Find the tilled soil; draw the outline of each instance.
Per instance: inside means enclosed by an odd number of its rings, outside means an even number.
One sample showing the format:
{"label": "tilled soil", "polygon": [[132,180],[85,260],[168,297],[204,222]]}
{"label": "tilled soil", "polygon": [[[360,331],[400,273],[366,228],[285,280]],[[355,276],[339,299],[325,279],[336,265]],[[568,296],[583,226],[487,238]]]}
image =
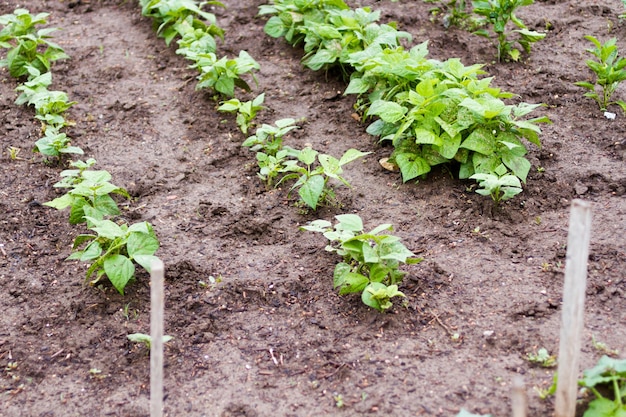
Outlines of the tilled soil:
{"label": "tilled soil", "polygon": [[[591,337],[626,355],[626,125],[621,110],[609,121],[573,82],[590,78],[584,36],[615,37],[626,54],[626,23],[616,18],[624,9],[619,1],[541,1],[518,12],[531,29],[549,32],[520,63],[494,63],[495,48],[487,40],[455,28],[446,29],[428,13],[432,5],[417,1],[351,1],[353,7],[369,5],[413,35],[415,44],[428,39],[431,58],[460,57],[464,64],[483,63],[497,86],[520,95],[514,101],[547,104],[534,113],[547,115],[554,123],[543,127],[542,148],[530,147],[531,172],[524,192],[495,211],[491,201],[471,191],[471,182],[454,179],[454,168],[439,168],[420,181],[403,184],[399,174],[382,169],[377,160],[389,155],[392,148],[378,143],[353,116],[354,97],[341,95],[346,85],[338,74],[314,72],[300,66],[302,51],[263,33],[264,18],[256,17],[261,0],[225,1],[227,9],[210,9],[227,32],[219,53],[232,56],[245,49],[261,64],[257,85],[247,99],[265,91],[267,109],[259,114],[259,124],[290,117],[307,119],[285,142],[298,149],[308,143],[321,152],[339,156],[349,147],[373,153],[344,169],[353,188],[336,187],[341,205],[303,213],[285,189],[267,190],[256,176],[254,154],[240,146],[243,138],[231,116],[216,111],[217,103],[207,91],[195,91],[195,71],[157,36],[135,1],[67,1],[25,0],[0,2],[0,13],[11,13],[17,6],[51,14],[49,24],[63,29],[53,34],[72,59],[53,64],[53,86],[78,102],[68,113],[76,123],[67,134],[113,176],[114,184],[127,188],[135,200],[122,206],[126,221],[151,221],[162,244],[157,254],[166,264],[166,333],[175,339],[166,345],[165,410],[167,416],[318,416],[322,415],[453,416],[462,408],[481,414],[510,415],[510,387],[516,375],[525,378],[531,417],[551,415],[554,399],[540,400],[534,388],[549,387],[555,369],[533,365],[526,356],[542,348],[557,354],[569,211],[573,198],[591,201],[593,217],[581,368],[592,367],[603,352],[593,345]],[[142,270],[122,297],[107,283],[92,288],[84,283],[86,265],[66,260],[74,237],[85,230],[67,223],[67,214],[41,205],[59,195],[53,187],[62,167],[30,152],[41,131],[31,109],[14,105],[16,83],[4,69],[0,89],[0,286],[0,366],[0,416],[147,416],[149,396],[149,358],[146,348],[129,342],[127,334],[149,332],[149,277]],[[400,288],[409,299],[384,315],[365,307],[357,296],[339,296],[332,290],[332,272],[338,256],[324,251],[324,238],[297,229],[307,221],[358,212],[368,228],[391,222],[404,243],[425,261],[405,268],[409,272]],[[7,147],[21,148],[20,159],[10,160]],[[615,94],[626,101],[626,90],[622,85]]]}

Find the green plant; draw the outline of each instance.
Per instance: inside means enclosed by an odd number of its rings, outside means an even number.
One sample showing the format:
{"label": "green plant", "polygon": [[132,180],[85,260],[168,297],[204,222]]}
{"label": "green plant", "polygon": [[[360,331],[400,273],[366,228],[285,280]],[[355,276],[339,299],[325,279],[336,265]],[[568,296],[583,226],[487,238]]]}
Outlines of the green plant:
{"label": "green plant", "polygon": [[[497,57],[498,61],[508,58],[518,62],[520,55],[520,50],[513,47],[516,42],[520,44],[525,52],[529,54],[533,43],[545,38],[546,34],[529,30],[521,19],[518,18],[515,14],[520,7],[533,4],[534,0],[472,0],[473,12],[483,17],[479,24],[490,26],[497,37]],[[473,33],[489,38],[491,33],[486,29],[480,29]],[[508,32],[505,27],[511,21],[518,29]],[[516,33],[519,37],[514,41],[509,40],[512,33]]]}
{"label": "green plant", "polygon": [[599,341],[595,338],[595,335],[592,335],[592,346],[598,351],[603,353],[608,356],[615,356],[619,355],[619,350],[609,348],[605,342]]}
{"label": "green plant", "polygon": [[264,108],[262,105],[266,94],[262,93],[250,101],[242,102],[236,98],[235,98],[222,102],[218,109],[219,111],[228,112],[237,112],[236,122],[243,134],[247,134],[257,113]]}
{"label": "green plant", "polygon": [[[618,16],[621,20],[622,19],[626,18],[626,13],[622,14]],[[622,0],[622,2],[625,8],[626,8],[626,0]]]}
{"label": "green plant", "polygon": [[364,234],[363,222],[360,217],[354,213],[335,216],[338,222],[333,227],[331,222],[324,220],[316,220],[300,228],[304,230],[322,233],[330,242],[326,249],[343,257],[343,262],[337,264],[334,271],[334,288],[339,289],[339,294],[360,293],[363,303],[382,312],[392,308],[391,298],[405,296],[398,289],[398,285],[406,274],[398,269],[401,264],[414,264],[422,261],[404,246],[396,236],[379,233],[394,230],[390,224],[383,224]]}
{"label": "green plant", "polygon": [[[297,152],[296,156],[297,160],[288,160],[284,162],[281,172],[287,174],[280,180],[279,184],[290,179],[297,179],[291,190],[298,189],[298,193],[302,202],[314,210],[317,208],[318,204],[328,202],[328,199],[334,197],[334,192],[328,187],[328,180],[331,178],[338,180],[350,188],[350,185],[341,175],[343,171],[342,167],[347,164],[372,152],[362,152],[355,149],[350,149],[345,152],[339,160],[329,155],[321,154],[309,147]],[[317,156],[319,164],[316,168],[312,168]],[[302,166],[298,163],[305,164]]]}
{"label": "green plant", "polygon": [[0,33],[0,47],[9,50],[5,59],[0,60],[0,67],[8,67],[10,75],[16,78],[27,75],[29,66],[36,68],[41,72],[48,72],[53,61],[61,59],[69,58],[60,46],[48,40],[50,33],[56,30],[55,28],[46,28],[37,30],[36,26],[47,22],[48,13],[40,13],[32,16],[27,9],[18,8],[14,10],[13,14],[7,14],[0,16],[0,25],[4,26]]}
{"label": "green plant", "polygon": [[257,128],[255,134],[247,138],[241,145],[245,147],[249,147],[253,152],[262,151],[267,154],[274,156],[283,148],[282,139],[288,132],[298,128],[296,124],[296,120],[292,118],[284,118],[274,122],[275,126],[264,124],[261,127]]}
{"label": "green plant", "polygon": [[18,159],[23,159],[18,156],[21,151],[21,149],[17,147],[11,146],[7,148],[7,152],[11,161],[20,160]]}
{"label": "green plant", "polygon": [[79,147],[75,146],[71,146],[70,141],[72,140],[64,133],[60,133],[54,129],[46,129],[44,136],[35,142],[35,151],[39,152],[43,155],[57,157],[59,157],[63,154],[84,154],[83,150]]}
{"label": "green plant", "polygon": [[471,19],[472,14],[468,6],[470,5],[464,0],[423,0],[427,3],[437,3],[437,5],[429,10],[434,19],[441,19],[443,25],[446,29],[452,26],[456,26],[462,28],[470,28],[476,25],[474,24]]}
{"label": "green plant", "polygon": [[[151,347],[152,339],[150,335],[141,333],[128,334],[127,337],[131,342],[136,343],[143,343],[149,351]],[[162,338],[164,344],[172,340],[173,338],[172,336],[164,335]]]}
{"label": "green plant", "polygon": [[[259,64],[245,51],[240,51],[238,58],[230,59],[223,57],[218,59],[215,53],[208,53],[192,54],[190,58],[196,62],[190,67],[197,68],[200,72],[198,79],[197,89],[208,88],[212,88],[217,92],[230,97],[234,96],[234,90],[235,86],[249,92],[251,90],[249,84],[240,76],[250,73],[254,70],[260,69]],[[256,83],[256,79],[252,73],[253,78]]]}
{"label": "green plant", "polygon": [[[579,382],[580,385],[588,389],[595,395],[595,399],[590,402],[588,408],[582,417],[621,417],[626,416],[626,359],[614,359],[604,355],[598,362],[596,366],[583,372],[583,377]],[[602,395],[599,389],[600,386],[606,386],[610,395],[614,398],[610,399],[609,394]]]}
{"label": "green plant", "polygon": [[296,156],[299,151],[289,148],[279,150],[275,155],[265,153],[260,151],[256,153],[256,157],[259,170],[258,175],[260,179],[264,181],[267,189],[271,188],[275,184],[276,180],[281,173],[283,173],[284,165],[285,161]]}
{"label": "green plant", "polygon": [[493,173],[477,173],[471,176],[470,179],[474,179],[479,182],[479,187],[483,187],[476,190],[478,194],[491,196],[496,207],[498,206],[501,201],[505,201],[510,199],[522,192],[521,183],[519,178],[509,173],[504,165],[499,165]]}
{"label": "green plant", "polygon": [[117,194],[130,199],[130,196],[126,190],[110,183],[111,174],[103,170],[89,170],[95,163],[95,159],[90,159],[86,162],[80,161],[70,163],[70,166],[77,169],[64,170],[60,174],[62,179],[53,186],[57,188],[69,188],[66,194],[51,201],[43,204],[61,210],[70,207],[69,223],[76,224],[86,222],[87,216],[100,220],[109,216],[115,216],[120,213],[117,205],[110,194]]}
{"label": "green plant", "polygon": [[90,230],[96,234],[81,234],[76,237],[73,244],[73,253],[66,259],[92,263],[85,274],[88,281],[95,272],[96,278],[89,282],[94,286],[105,274],[114,287],[123,295],[125,287],[134,276],[135,270],[133,260],[149,272],[153,262],[156,258],[154,254],[160,245],[151,225],[147,222],[136,223],[132,225],[123,224],[119,225],[112,221],[107,219],[102,220],[94,217],[85,216]]}
{"label": "green plant", "polygon": [[[618,104],[626,113],[626,102],[621,100],[611,101],[611,97],[620,83],[626,79],[626,58],[618,56],[618,50],[616,44],[616,38],[609,39],[606,43],[602,44],[599,40],[592,36],[588,35],[584,37],[595,45],[595,47],[586,51],[596,57],[597,61],[591,60],[586,61],[587,66],[595,73],[596,77],[594,82],[582,81],[576,82],[575,85],[585,88],[588,92],[584,96],[594,99],[598,104],[602,111],[606,111],[611,104]],[[596,91],[596,85],[602,91],[600,95]]]}
{"label": "green plant", "polygon": [[550,354],[546,348],[541,348],[535,353],[527,353],[527,359],[529,362],[539,364],[540,366],[548,368],[556,366],[556,357]]}
{"label": "green plant", "polygon": [[[182,36],[186,33],[188,33],[186,28],[180,28],[184,21],[193,29],[200,29],[205,33],[223,35],[223,31],[215,25],[216,21],[215,15],[211,13],[203,11],[202,7],[206,5],[214,5],[225,7],[221,2],[215,1],[197,2],[193,0],[140,0],[139,2],[142,9],[142,15],[153,18],[155,22],[155,27],[157,34],[165,39],[167,46],[178,35]],[[198,19],[198,17],[208,21],[209,25]]]}

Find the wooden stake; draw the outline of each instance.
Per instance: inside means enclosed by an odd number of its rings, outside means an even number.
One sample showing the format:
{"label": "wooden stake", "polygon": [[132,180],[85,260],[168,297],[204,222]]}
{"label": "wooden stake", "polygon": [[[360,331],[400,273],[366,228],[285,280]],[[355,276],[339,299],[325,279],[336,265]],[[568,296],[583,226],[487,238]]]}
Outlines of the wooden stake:
{"label": "wooden stake", "polygon": [[575,417],[576,400],[580,353],[584,316],[584,307],[591,223],[591,208],[590,203],[579,200],[573,200],[571,208],[566,257],[562,315],[558,361],[558,378],[556,394],[556,404],[555,417]]}
{"label": "wooden stake", "polygon": [[150,358],[150,417],[163,417],[163,347],[164,325],[164,267],[163,262],[159,260],[155,260],[152,265],[151,270],[151,303],[150,326],[151,341]]}
{"label": "wooden stake", "polygon": [[512,417],[527,417],[527,399],[524,381],[521,376],[517,376],[513,378],[512,387],[511,397],[512,409]]}

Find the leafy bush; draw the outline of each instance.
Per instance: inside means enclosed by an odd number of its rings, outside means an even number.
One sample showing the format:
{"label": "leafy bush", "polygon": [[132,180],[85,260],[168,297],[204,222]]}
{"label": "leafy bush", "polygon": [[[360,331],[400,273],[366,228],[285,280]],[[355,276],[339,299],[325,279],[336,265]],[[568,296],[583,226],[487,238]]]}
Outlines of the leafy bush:
{"label": "leafy bush", "polygon": [[333,227],[331,222],[324,220],[316,220],[300,228],[304,230],[322,233],[330,242],[326,249],[343,257],[343,262],[336,265],[334,272],[334,288],[339,289],[339,294],[360,293],[363,303],[382,312],[392,308],[391,298],[405,296],[398,290],[398,285],[406,274],[398,269],[401,264],[414,264],[423,261],[418,258],[401,243],[398,237],[380,233],[386,230],[390,231],[394,228],[389,224],[383,224],[364,234],[363,222],[360,217],[354,213],[335,216],[338,222]]}
{"label": "leafy bush", "polygon": [[0,25],[4,26],[0,33],[0,47],[9,50],[5,59],[0,60],[0,67],[8,67],[11,76],[17,78],[28,75],[28,66],[36,68],[41,72],[48,72],[52,61],[69,58],[60,46],[48,40],[50,38],[49,34],[58,29],[54,28],[35,29],[37,25],[46,24],[49,13],[42,13],[32,16],[27,9],[18,8],[14,10],[13,14],[7,14],[0,16]]}
{"label": "leafy bush", "polygon": [[[588,409],[584,413],[583,417],[623,417],[626,413],[626,359],[614,359],[604,355],[598,362],[596,366],[583,372],[583,378],[579,381],[579,385],[587,388],[593,393],[596,398],[589,403]],[[599,389],[601,385],[608,386],[608,394],[602,395]],[[612,395],[612,399],[607,395]]]}

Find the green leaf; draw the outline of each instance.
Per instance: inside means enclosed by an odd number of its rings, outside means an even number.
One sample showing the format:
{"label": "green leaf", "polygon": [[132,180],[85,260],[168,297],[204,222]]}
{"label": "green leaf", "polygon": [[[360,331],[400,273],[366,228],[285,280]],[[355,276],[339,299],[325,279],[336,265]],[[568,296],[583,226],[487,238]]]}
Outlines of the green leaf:
{"label": "green leaf", "polygon": [[339,161],[339,165],[342,166],[351,162],[355,161],[355,160],[365,156],[371,154],[371,152],[362,152],[358,150],[354,149],[348,149],[342,156]]}
{"label": "green leaf", "polygon": [[131,232],[128,238],[127,243],[127,247],[128,255],[132,258],[136,259],[137,255],[152,255],[156,252],[159,247],[159,242],[157,238],[152,235],[144,233],[135,232]]}
{"label": "green leaf", "polygon": [[337,230],[346,230],[354,232],[360,232],[363,230],[363,226],[362,219],[358,215],[354,214],[343,214],[335,216],[335,217],[340,223],[336,226]]}
{"label": "green leaf", "polygon": [[117,289],[120,294],[124,295],[124,289],[127,284],[134,275],[135,268],[131,260],[120,254],[115,254],[106,258],[103,265],[104,271],[114,287]]}
{"label": "green leaf", "polygon": [[85,216],[87,220],[91,221],[95,226],[90,228],[92,230],[98,233],[99,236],[104,237],[108,239],[113,240],[118,237],[124,236],[126,233],[122,228],[112,221],[108,220],[100,220],[89,216]]}
{"label": "green leaf", "polygon": [[151,269],[154,262],[159,260],[159,258],[153,255],[135,255],[134,257],[134,261],[138,263],[140,265],[149,273],[151,273]]}
{"label": "green leaf", "polygon": [[402,153],[395,156],[395,161],[401,171],[403,182],[406,182],[419,176],[430,172],[431,167],[425,159],[416,154],[406,153]]}
{"label": "green leaf", "polygon": [[483,128],[477,128],[463,141],[460,147],[486,155],[492,155],[495,150],[495,138],[493,132],[487,129]]}
{"label": "green leaf", "polygon": [[322,175],[313,175],[306,180],[303,185],[299,188],[298,193],[303,201],[310,207],[315,210],[319,201],[321,195],[324,189],[325,181]]}
{"label": "green leaf", "polygon": [[367,116],[376,115],[380,117],[383,120],[388,123],[395,123],[402,119],[409,109],[394,102],[387,101],[383,100],[375,100],[370,106],[366,114]]}

